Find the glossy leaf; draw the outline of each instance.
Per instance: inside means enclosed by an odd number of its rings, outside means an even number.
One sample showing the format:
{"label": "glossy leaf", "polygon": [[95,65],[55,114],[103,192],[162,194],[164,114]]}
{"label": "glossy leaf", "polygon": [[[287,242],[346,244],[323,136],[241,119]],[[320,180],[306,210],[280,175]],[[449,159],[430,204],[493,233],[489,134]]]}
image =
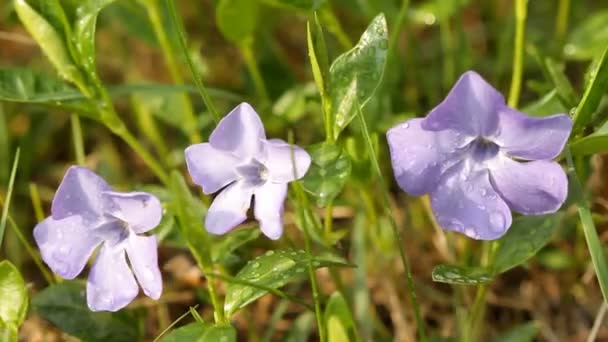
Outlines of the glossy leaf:
{"label": "glossy leaf", "polygon": [[491,282],[493,278],[492,274],[488,269],[477,267],[467,267],[454,265],[442,264],[435,267],[432,272],[432,277],[435,282],[439,282],[460,285],[476,285],[485,284]]}
{"label": "glossy leaf", "polygon": [[162,339],[163,342],[179,342],[183,341],[202,342],[231,342],[236,341],[237,334],[235,328],[229,325],[215,325],[199,322],[195,322],[173,330]]}
{"label": "glossy leaf", "polygon": [[[69,27],[65,21],[65,15],[62,11],[60,5],[54,0],[50,0],[45,4],[40,6],[46,13],[39,13],[25,0],[15,0],[14,3],[15,10],[21,21],[38,44],[62,77],[73,82],[81,82],[81,76],[73,60],[66,42],[69,37],[57,26],[61,26],[63,30],[69,32]],[[51,25],[52,21],[56,26]]]}
{"label": "glossy leaf", "polygon": [[4,325],[10,328],[10,326],[17,327],[22,323],[25,318],[28,305],[28,297],[23,278],[16,267],[10,261],[5,260],[0,263],[0,326]]}
{"label": "glossy leaf", "polygon": [[326,0],[262,0],[264,3],[275,6],[291,8],[303,10],[315,10],[319,8]]}
{"label": "glossy leaf", "polygon": [[220,0],[216,9],[216,18],[218,27],[222,34],[229,40],[236,44],[242,44],[251,39],[252,39],[257,23],[259,6],[258,1],[244,0]]}
{"label": "glossy leaf", "polygon": [[604,133],[596,133],[583,138],[576,141],[570,144],[570,148],[572,155],[577,156],[581,156],[590,155],[598,153],[608,152],[608,132]]}
{"label": "glossy leaf", "polygon": [[558,213],[549,215],[535,216],[522,216],[515,219],[505,236],[500,240],[500,244],[497,250],[492,268],[496,274],[504,272],[523,263],[533,256],[543,247],[549,242],[555,230],[559,225],[561,217]]}
{"label": "glossy leaf", "polygon": [[75,45],[79,53],[81,59],[81,63],[88,72],[95,73],[95,35],[97,18],[102,9],[116,0],[85,0],[76,9],[76,16],[73,31],[73,39],[76,43]]}
{"label": "glossy leaf", "polygon": [[311,147],[309,151],[312,158],[312,163],[310,168],[303,180],[302,185],[304,189],[315,197],[319,206],[324,206],[330,201],[336,198],[342,190],[351,172],[351,162],[347,154],[337,145],[323,143]]}
{"label": "glossy leaf", "polygon": [[50,102],[70,100],[76,96],[82,98],[82,96],[73,88],[61,80],[51,76],[28,69],[16,68],[0,69],[0,100],[14,102]]}
{"label": "glossy leaf", "polygon": [[[249,261],[235,276],[235,278],[268,288],[277,289],[298,278],[306,275],[308,268],[308,257],[304,250],[270,250],[265,254]],[[228,318],[237,311],[264,295],[268,293],[266,290],[236,283],[232,283],[228,285],[224,308]],[[312,259],[312,264],[315,269],[330,266],[349,266],[337,258],[319,256]]]}
{"label": "glossy leaf", "polygon": [[349,51],[339,56],[332,64],[330,68],[330,82],[328,91],[332,100],[332,108],[334,115],[334,136],[337,138],[342,130],[348,125],[357,113],[356,105],[364,106],[374,93],[381,81],[386,63],[388,44],[386,19],[383,14],[379,14],[370,24],[355,47]]}
{"label": "glossy leaf", "polygon": [[570,59],[581,60],[592,59],[601,54],[603,50],[608,44],[608,10],[602,10],[591,14],[583,19],[580,25],[575,28],[568,37],[567,42],[564,46],[564,56]]}
{"label": "glossy leaf", "polygon": [[133,341],[138,340],[138,331],[137,326],[133,324],[134,317],[125,311],[115,313],[105,312],[92,312],[87,306],[85,300],[85,284],[77,281],[65,281],[58,284],[53,284],[36,295],[32,301],[32,307],[34,311],[67,333],[86,341]]}
{"label": "glossy leaf", "polygon": [[536,322],[532,321],[527,323],[516,326],[502,333],[495,337],[492,341],[495,342],[530,342],[534,341],[539,332],[540,328]]}
{"label": "glossy leaf", "polygon": [[326,322],[327,330],[328,330],[327,337],[328,342],[344,342],[351,341],[345,328],[342,321],[336,316],[330,316]]}
{"label": "glossy leaf", "polygon": [[5,325],[0,322],[0,341],[5,342],[18,342],[18,329],[15,325],[11,324],[9,324]]}
{"label": "glossy leaf", "polygon": [[597,109],[603,96],[608,88],[608,46],[606,46],[601,56],[592,63],[587,73],[587,85],[583,96],[575,111],[573,118],[573,133],[575,134],[586,126],[591,120],[593,115]]}
{"label": "glossy leaf", "polygon": [[218,240],[213,242],[211,249],[212,258],[214,262],[220,262],[229,256],[234,251],[245,244],[258,238],[262,231],[256,227],[252,229],[239,229],[223,236],[215,238]]}
{"label": "glossy leaf", "polygon": [[326,324],[329,341],[345,341],[354,340],[349,337],[349,331],[354,331],[355,325],[352,314],[345,299],[340,292],[334,292],[329,299],[326,306],[324,317]]}

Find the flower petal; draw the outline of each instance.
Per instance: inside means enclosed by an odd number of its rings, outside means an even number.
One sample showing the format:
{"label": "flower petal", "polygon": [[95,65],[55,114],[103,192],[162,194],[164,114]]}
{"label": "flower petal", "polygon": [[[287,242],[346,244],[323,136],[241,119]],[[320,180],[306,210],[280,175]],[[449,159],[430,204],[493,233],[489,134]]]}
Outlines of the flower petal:
{"label": "flower petal", "polygon": [[473,138],[450,130],[437,132],[424,130],[421,126],[422,119],[415,118],[390,129],[387,133],[387,137],[394,175],[400,187],[405,191],[413,195],[420,195],[431,192],[435,189],[442,173],[449,165],[451,160],[457,160],[461,153],[456,149],[462,146]]}
{"label": "flower petal", "polygon": [[206,229],[209,233],[220,235],[226,233],[247,219],[247,210],[249,209],[253,192],[253,188],[246,183],[237,181],[226,188],[215,198],[208,211],[205,220]]}
{"label": "flower petal", "polygon": [[558,156],[564,148],[570,134],[572,126],[572,122],[569,116],[564,114],[558,114],[542,118],[532,117],[518,111],[512,109],[505,106],[499,112],[499,124],[500,130],[494,140],[510,156],[532,160],[552,159]]}
{"label": "flower petal", "polygon": [[491,166],[490,173],[491,179],[497,191],[513,210],[523,214],[542,214],[556,212],[565,201],[568,191],[568,181],[565,172],[558,163],[546,160],[525,162],[518,162],[503,156]]}
{"label": "flower petal", "polygon": [[283,232],[283,209],[287,191],[287,183],[274,183],[268,182],[256,189],[254,194],[255,198],[254,214],[256,218],[260,223],[260,228],[265,235],[272,240],[276,240],[280,238]]}
{"label": "flower petal", "polygon": [[237,179],[236,167],[241,163],[240,159],[229,152],[215,148],[208,143],[190,145],[185,151],[185,158],[188,170],[194,182],[202,187],[205,194],[210,194],[215,192]]}
{"label": "flower petal", "polygon": [[157,259],[157,241],[156,236],[139,236],[135,234],[131,234],[127,241],[126,250],[129,260],[138,282],[147,296],[153,299],[159,299],[162,292],[162,278]]}
{"label": "flower petal", "polygon": [[37,224],[33,232],[34,238],[40,250],[42,258],[49,267],[57,274],[63,278],[68,279],[74,279],[83,269],[94,250],[101,243],[101,239],[91,233],[91,231],[88,227],[84,226],[82,217],[73,215],[61,220],[56,220],[51,217],[49,217]]}
{"label": "flower petal", "polygon": [[487,136],[492,134],[496,131],[498,122],[497,109],[505,104],[504,97],[494,88],[483,79],[480,75],[473,71],[468,71],[462,75],[450,91],[446,98],[429,113],[422,125],[424,129],[436,131],[448,129],[452,129],[458,132],[474,136]]}
{"label": "flower petal", "polygon": [[144,233],[156,227],[161,221],[163,209],[158,198],[148,193],[142,192],[121,193],[112,191],[105,191],[102,195],[106,201],[108,208],[106,208],[112,216],[117,218],[129,224],[129,226],[135,233]]}
{"label": "flower petal", "polygon": [[[303,149],[296,145],[291,145],[280,139],[274,139],[263,142],[265,157],[265,161],[264,166],[268,169],[270,181],[275,182],[286,183],[303,177],[309,169],[311,162],[311,156]],[[294,177],[294,170],[297,177]],[[292,157],[292,150],[293,152],[293,160]]]}
{"label": "flower petal", "polygon": [[99,176],[87,168],[76,166],[72,166],[67,171],[55,194],[52,204],[51,210],[53,218],[57,220],[73,215],[80,215],[87,221],[94,222],[102,216],[103,208],[103,202],[101,198],[101,191],[112,190],[107,183]]}
{"label": "flower petal", "polygon": [[246,159],[256,157],[261,150],[262,141],[266,139],[264,128],[258,114],[248,103],[241,103],[222,119],[210,136],[209,141],[214,148],[230,152],[238,157]]}
{"label": "flower petal", "polygon": [[508,206],[496,192],[491,185],[487,171],[469,172],[461,163],[454,166],[444,174],[437,189],[431,195],[431,202],[433,211],[438,222],[444,229],[456,231],[475,239],[486,240],[492,240],[500,238],[511,225],[512,217]]}
{"label": "flower petal", "polygon": [[124,249],[120,248],[111,248],[104,244],[100,252],[91,269],[87,283],[86,293],[88,306],[93,311],[117,311],[123,308],[131,302],[137,295],[138,291],[138,287],[131,270],[127,264]]}

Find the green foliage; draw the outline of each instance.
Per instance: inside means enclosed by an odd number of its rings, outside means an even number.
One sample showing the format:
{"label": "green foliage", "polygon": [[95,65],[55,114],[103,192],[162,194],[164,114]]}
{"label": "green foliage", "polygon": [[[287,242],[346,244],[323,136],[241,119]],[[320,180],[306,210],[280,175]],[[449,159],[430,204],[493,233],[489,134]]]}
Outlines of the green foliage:
{"label": "green foliage", "polygon": [[429,25],[449,19],[456,14],[470,2],[470,0],[431,0],[423,3],[412,10],[409,18],[416,23]]}
{"label": "green foliage", "polygon": [[[308,257],[305,251],[299,250],[270,250],[265,254],[249,261],[235,276],[236,279],[243,280],[262,287],[273,289],[277,289],[293,281],[306,275],[308,268]],[[226,296],[224,308],[227,316],[230,317],[237,311],[269,292],[264,289],[236,283],[230,283],[226,291]],[[312,262],[312,267],[317,268],[333,266],[347,266],[344,262],[333,257],[313,257]]]}
{"label": "green foliage", "polygon": [[495,342],[530,342],[534,341],[539,332],[540,328],[538,323],[533,321],[520,325],[516,326],[512,328],[507,331],[502,333],[496,337],[491,341]]}
{"label": "green foliage", "polygon": [[350,310],[346,301],[340,292],[335,292],[330,296],[325,309],[324,317],[325,318],[329,341],[352,341],[355,333],[355,324]]}
{"label": "green foliage", "polygon": [[166,342],[179,342],[183,341],[202,342],[232,342],[237,340],[236,330],[231,325],[215,325],[199,322],[195,322],[179,328],[172,331],[164,337],[161,341]]}
{"label": "green foliage", "polygon": [[0,340],[5,341],[17,341],[17,332],[18,328],[24,320],[27,312],[28,304],[28,296],[24,281],[18,269],[13,264],[6,260],[0,262]]}
{"label": "green foliage", "polygon": [[302,182],[304,189],[315,197],[319,206],[323,206],[333,200],[339,195],[347,181],[351,171],[351,162],[348,155],[337,145],[323,143],[309,147],[309,151],[312,158],[312,163],[310,168]]}
{"label": "green foliage", "polygon": [[564,47],[564,56],[570,59],[581,60],[589,60],[600,55],[608,44],[608,10],[601,10],[591,14],[579,25],[571,32]]}
{"label": "green foliage", "polygon": [[606,46],[603,52],[590,66],[587,72],[586,77],[587,82],[584,94],[574,113],[573,121],[573,134],[577,133],[585,127],[591,120],[593,115],[597,109],[608,87],[608,46]]}
{"label": "green foliage", "polygon": [[345,127],[350,123],[357,113],[357,106],[363,107],[373,95],[379,85],[383,75],[386,62],[388,45],[388,37],[386,20],[383,14],[379,14],[370,24],[355,47],[336,58],[330,68],[330,86],[329,91],[334,119],[334,137],[337,138]]}
{"label": "green foliage", "polygon": [[244,0],[220,0],[217,6],[216,13],[216,18],[218,27],[224,36],[235,44],[240,45],[252,40],[257,25],[259,8],[258,1]]}
{"label": "green foliage", "polygon": [[64,82],[51,76],[25,68],[11,68],[9,69],[0,69],[0,100],[14,102],[43,103],[47,102],[71,100],[75,97],[82,97],[74,89]]}
{"label": "green foliage", "polygon": [[32,299],[32,308],[35,312],[51,322],[62,330],[85,341],[133,341],[138,339],[139,333],[137,326],[133,324],[134,317],[126,311],[116,313],[102,312],[93,312],[86,306],[84,294],[85,288],[83,283],[76,281],[66,281],[50,286],[39,293]]}
{"label": "green foliage", "polygon": [[453,265],[442,264],[434,267],[432,274],[433,281],[458,285],[475,285],[486,284],[492,281],[494,275],[485,268],[477,267],[469,267]]}
{"label": "green foliage", "polygon": [[313,11],[321,7],[326,0],[260,0],[263,2],[270,5],[295,9],[304,10],[311,10]]}

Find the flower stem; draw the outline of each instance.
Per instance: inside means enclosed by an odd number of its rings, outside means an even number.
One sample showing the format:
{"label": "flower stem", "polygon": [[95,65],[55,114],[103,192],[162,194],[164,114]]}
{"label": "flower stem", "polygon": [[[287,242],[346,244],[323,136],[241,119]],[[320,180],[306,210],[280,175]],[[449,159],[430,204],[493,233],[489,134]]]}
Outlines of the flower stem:
{"label": "flower stem", "polygon": [[333,200],[326,204],[325,210],[324,227],[325,237],[326,241],[330,241],[330,239],[332,232],[333,226],[332,228],[333,222]]}
{"label": "flower stem", "polygon": [[85,165],[85,159],[84,144],[81,125],[80,120],[77,114],[71,114],[70,117],[72,132],[72,136],[74,147],[76,160],[77,164],[82,166]]}
{"label": "flower stem", "polygon": [[[162,20],[161,11],[159,4],[159,0],[142,1],[146,8],[154,31],[161,48],[166,65],[173,80],[176,84],[180,85],[184,84],[183,77],[179,69],[175,56],[175,52],[166,33]],[[199,142],[201,138],[197,130],[197,120],[195,116],[192,104],[187,94],[181,93],[179,96],[184,112],[185,117],[184,124],[190,136],[191,143]]]}
{"label": "flower stem", "polygon": [[183,26],[183,24],[177,14],[176,8],[173,0],[165,0],[172,20],[172,23],[179,36],[179,43],[193,78],[205,105],[215,123],[219,123],[220,117],[204,85],[202,78],[197,73],[187,48],[185,33]]}
{"label": "flower stem", "polygon": [[562,44],[564,41],[568,25],[569,17],[570,4],[570,0],[559,0],[558,7],[556,24],[555,31],[555,39],[561,49]]}
{"label": "flower stem", "polygon": [[517,108],[521,91],[523,68],[523,59],[525,36],[525,27],[527,12],[527,0],[515,0],[515,21],[516,25],[514,47],[512,74],[511,84],[508,101],[509,107]]}
{"label": "flower stem", "polygon": [[415,286],[408,259],[405,249],[405,245],[400,231],[394,218],[394,215],[390,203],[389,194],[382,174],[377,155],[373,147],[373,145],[367,125],[359,104],[357,102],[356,106],[358,111],[357,116],[360,122],[364,139],[365,140],[372,164],[377,174],[381,189],[382,189],[384,204],[388,212],[390,221],[397,246],[406,275],[406,281],[408,288],[408,292],[414,312],[418,335],[420,341],[426,341],[427,339],[425,327],[420,310],[415,289]]}

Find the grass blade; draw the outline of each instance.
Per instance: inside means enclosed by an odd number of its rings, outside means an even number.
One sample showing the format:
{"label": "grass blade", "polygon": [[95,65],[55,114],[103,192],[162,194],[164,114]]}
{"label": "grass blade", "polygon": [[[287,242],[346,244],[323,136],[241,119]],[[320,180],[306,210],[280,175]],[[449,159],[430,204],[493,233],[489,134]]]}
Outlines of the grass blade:
{"label": "grass blade", "polygon": [[8,216],[8,211],[10,204],[11,196],[13,191],[16,174],[19,161],[20,152],[19,148],[17,148],[14,159],[9,181],[7,193],[5,198],[4,205],[1,218],[0,219],[0,248],[2,245],[2,243]]}

